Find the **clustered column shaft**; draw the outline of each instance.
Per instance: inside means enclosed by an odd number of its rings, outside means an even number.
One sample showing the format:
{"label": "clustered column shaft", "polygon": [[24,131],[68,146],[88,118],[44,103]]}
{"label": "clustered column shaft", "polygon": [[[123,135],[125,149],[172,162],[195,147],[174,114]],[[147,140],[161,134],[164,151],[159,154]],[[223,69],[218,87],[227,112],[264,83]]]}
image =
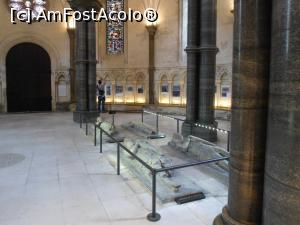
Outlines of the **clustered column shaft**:
{"label": "clustered column shaft", "polygon": [[191,123],[199,122],[206,125],[215,126],[214,111],[215,76],[216,58],[217,49],[216,44],[216,0],[189,0],[188,8],[189,12],[188,19],[188,45],[186,49],[188,66],[187,64],[187,106],[186,121],[183,125],[182,130],[182,134],[185,136],[192,134],[210,141],[216,141],[217,136],[214,131],[192,126]]}

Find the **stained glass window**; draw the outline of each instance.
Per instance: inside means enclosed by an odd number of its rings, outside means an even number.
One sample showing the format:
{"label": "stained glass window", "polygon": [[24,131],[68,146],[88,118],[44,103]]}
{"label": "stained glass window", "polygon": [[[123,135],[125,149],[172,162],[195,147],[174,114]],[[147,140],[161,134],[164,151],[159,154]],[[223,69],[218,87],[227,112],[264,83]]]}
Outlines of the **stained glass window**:
{"label": "stained glass window", "polygon": [[[117,19],[117,15],[113,15],[115,16],[114,20],[108,21],[107,20],[106,35],[106,45],[107,53],[110,54],[122,54],[124,51],[124,22],[121,21]],[[107,0],[107,14],[108,14],[112,11],[119,12],[124,10],[124,0]]]}
{"label": "stained glass window", "polygon": [[46,10],[46,1],[44,0],[10,0],[9,2],[9,6],[19,12],[24,12],[23,18],[21,19],[27,19],[29,15],[27,15],[27,9],[30,9],[32,14],[32,17],[33,19],[37,17],[42,11]]}

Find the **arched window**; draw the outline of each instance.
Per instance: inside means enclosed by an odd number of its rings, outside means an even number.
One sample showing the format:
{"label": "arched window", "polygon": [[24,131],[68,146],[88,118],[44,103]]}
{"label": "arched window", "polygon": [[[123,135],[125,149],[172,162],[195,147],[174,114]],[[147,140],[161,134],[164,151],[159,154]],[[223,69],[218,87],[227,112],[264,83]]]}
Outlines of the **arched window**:
{"label": "arched window", "polygon": [[169,87],[169,83],[168,79],[166,75],[164,75],[161,77],[160,88],[160,100],[159,102],[163,104],[169,104],[170,102]]}
{"label": "arched window", "polygon": [[179,75],[175,75],[174,77],[173,75],[172,84],[172,98],[171,100],[172,104],[176,104],[177,105],[182,104],[182,84],[181,79]]}
{"label": "arched window", "polygon": [[135,99],[135,76],[132,75],[128,75],[126,79],[126,97],[125,99],[126,103],[134,103]]}
{"label": "arched window", "polygon": [[169,87],[168,80],[166,75],[164,75],[163,77],[162,75],[161,82],[161,93],[164,94],[169,92]]}
{"label": "arched window", "polygon": [[124,86],[125,80],[124,82],[123,76],[122,74],[118,74],[116,77],[115,93],[115,97],[114,101],[117,103],[123,103],[124,101],[125,93],[124,95],[125,89],[124,91]]}
{"label": "arched window", "polygon": [[106,102],[113,102],[113,79],[111,75],[107,74],[106,74],[104,79],[105,89]]}
{"label": "arched window", "polygon": [[225,73],[221,75],[220,80],[220,86],[219,88],[220,92],[219,96],[218,107],[226,108],[230,108],[231,106],[231,84],[229,79],[229,75],[226,73]]}
{"label": "arched window", "polygon": [[172,83],[172,97],[181,97],[181,86],[180,77],[177,75],[176,74],[173,78]]}
{"label": "arched window", "polygon": [[145,101],[145,75],[142,73],[138,73],[136,76],[136,103],[145,103],[146,99]]}

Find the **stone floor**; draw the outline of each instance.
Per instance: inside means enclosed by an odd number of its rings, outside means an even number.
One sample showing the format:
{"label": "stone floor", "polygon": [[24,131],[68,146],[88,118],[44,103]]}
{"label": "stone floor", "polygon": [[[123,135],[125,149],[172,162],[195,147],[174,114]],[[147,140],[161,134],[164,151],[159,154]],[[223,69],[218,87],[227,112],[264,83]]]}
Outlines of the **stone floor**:
{"label": "stone floor", "polygon": [[[137,179],[129,175],[124,167],[121,177],[116,175],[116,170],[109,162],[105,155],[108,148],[104,148],[104,155],[98,153],[99,147],[94,147],[91,139],[85,136],[83,130],[79,130],[79,125],[72,122],[72,113],[40,113],[38,114],[0,114],[0,225],[7,225],[128,225],[154,224],[144,219],[151,209],[151,193],[143,187]],[[221,210],[226,203],[227,199],[225,187],[219,197],[210,196],[203,200],[182,205],[171,203],[162,205],[158,203],[158,211],[163,218],[155,224],[169,225],[167,224],[211,225],[213,219]],[[171,126],[164,120],[160,128],[168,132]],[[130,119],[137,119],[138,115],[130,115]],[[208,182],[212,189],[217,188]]]}

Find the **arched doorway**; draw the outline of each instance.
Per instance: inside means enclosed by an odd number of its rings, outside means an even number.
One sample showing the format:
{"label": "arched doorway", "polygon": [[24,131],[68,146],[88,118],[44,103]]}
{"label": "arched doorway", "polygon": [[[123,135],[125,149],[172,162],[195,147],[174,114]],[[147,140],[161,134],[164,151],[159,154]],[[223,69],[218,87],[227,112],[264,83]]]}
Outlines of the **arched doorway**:
{"label": "arched doorway", "polygon": [[7,88],[7,111],[10,112],[39,111],[51,111],[51,61],[47,52],[41,46],[31,43],[22,43],[11,48],[7,55],[6,60]]}

